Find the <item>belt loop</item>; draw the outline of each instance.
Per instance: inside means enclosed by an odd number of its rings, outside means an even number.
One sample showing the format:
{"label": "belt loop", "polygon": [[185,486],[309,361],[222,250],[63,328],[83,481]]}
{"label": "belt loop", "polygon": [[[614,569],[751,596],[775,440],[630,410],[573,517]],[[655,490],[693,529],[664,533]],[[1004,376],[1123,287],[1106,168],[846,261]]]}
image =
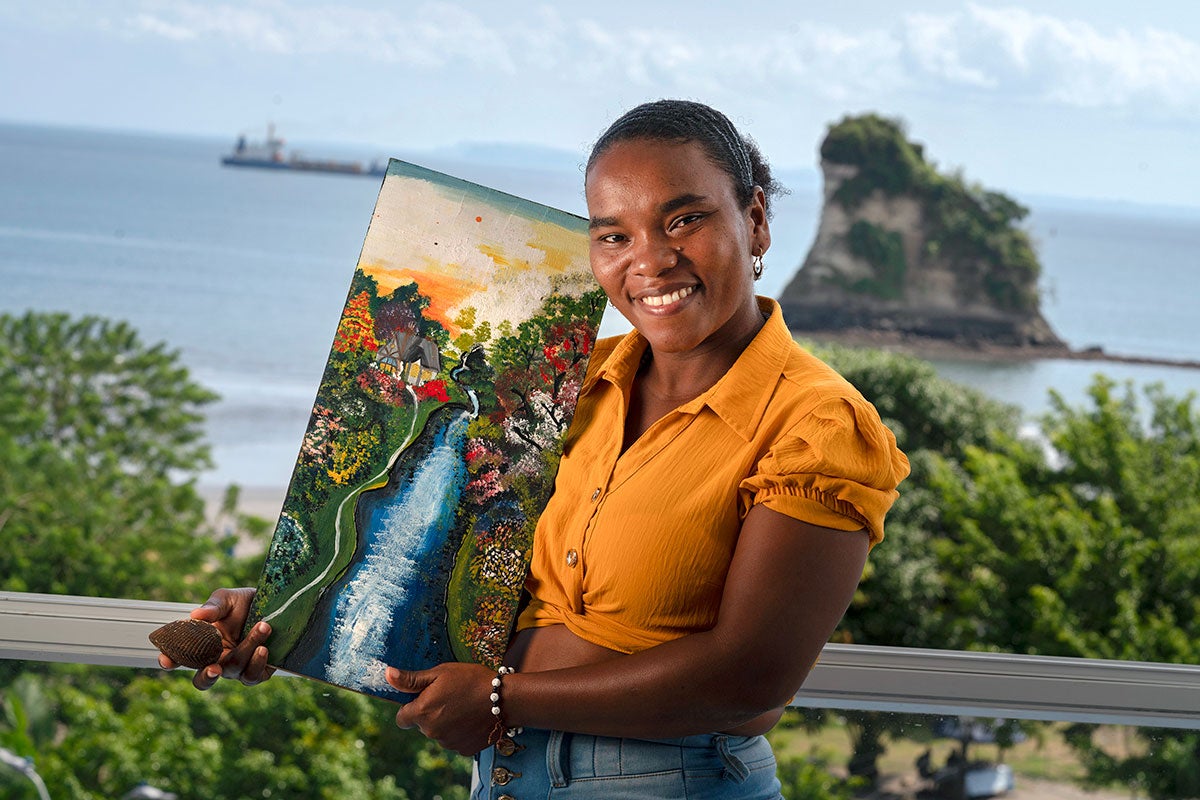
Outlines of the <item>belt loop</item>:
{"label": "belt loop", "polygon": [[553,729],[549,734],[546,750],[546,762],[548,774],[554,788],[562,788],[567,786],[569,782],[569,776],[565,767],[566,759],[569,755],[569,734]]}
{"label": "belt loop", "polygon": [[740,784],[746,781],[750,775],[750,770],[744,762],[730,752],[728,741],[728,737],[723,735],[716,735],[713,740],[719,757],[725,767],[722,778]]}

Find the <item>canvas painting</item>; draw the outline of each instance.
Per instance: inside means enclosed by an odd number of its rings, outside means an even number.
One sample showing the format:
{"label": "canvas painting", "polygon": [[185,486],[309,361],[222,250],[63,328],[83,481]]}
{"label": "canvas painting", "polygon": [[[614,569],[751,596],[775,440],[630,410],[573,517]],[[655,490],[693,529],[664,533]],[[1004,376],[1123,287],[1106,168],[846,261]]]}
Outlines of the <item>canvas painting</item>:
{"label": "canvas painting", "polygon": [[261,577],[253,617],[271,622],[270,661],[277,667],[372,695],[406,700],[383,680],[387,665],[416,670],[454,659],[498,667],[509,637],[530,556],[534,527],[549,495],[605,302],[590,273],[585,219],[393,159],[382,185]]}

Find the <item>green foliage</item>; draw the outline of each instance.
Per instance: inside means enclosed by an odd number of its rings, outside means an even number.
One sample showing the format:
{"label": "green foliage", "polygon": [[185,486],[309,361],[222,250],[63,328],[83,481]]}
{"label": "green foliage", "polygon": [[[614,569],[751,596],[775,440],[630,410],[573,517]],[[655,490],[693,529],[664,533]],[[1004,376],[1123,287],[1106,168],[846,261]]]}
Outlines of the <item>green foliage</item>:
{"label": "green foliage", "polygon": [[1125,785],[1137,796],[1144,796],[1160,800],[1186,800],[1200,796],[1200,733],[1184,730],[1140,728],[1137,735],[1146,743],[1147,753],[1123,758],[1115,757],[1096,744],[1093,738],[1093,726],[1080,724],[1071,727],[1067,733],[1067,739],[1080,755],[1087,770],[1087,785],[1096,789],[1117,784]]}
{"label": "green foliage", "polygon": [[[946,260],[959,275],[960,294],[986,296],[1000,310],[1033,312],[1038,306],[1037,282],[1041,268],[1028,233],[1019,227],[1029,210],[1006,195],[966,182],[960,174],[943,174],[925,159],[922,146],[908,139],[902,122],[872,114],[845,118],[829,129],[821,148],[821,158],[830,163],[852,166],[857,170],[838,187],[832,198],[850,212],[856,209],[876,190],[891,198],[906,193],[920,201],[924,212],[925,257]],[[891,245],[865,230],[850,231],[850,249],[883,271],[876,280],[855,288],[884,298],[898,296],[889,289],[892,281],[904,279]]]}
{"label": "green foliage", "polygon": [[[1075,657],[1194,663],[1200,660],[1200,603],[1195,590],[1195,565],[1200,562],[1200,419],[1191,396],[1173,399],[1155,384],[1138,393],[1097,375],[1084,404],[1073,408],[1054,392],[1037,440],[1019,437],[1016,411],[941,379],[928,364],[903,356],[828,346],[820,354],[873,401],[911,459],[913,471],[888,519],[887,540],[873,551],[861,587],[840,629],[842,640],[869,644],[1012,652]],[[1198,738],[1194,733],[1141,731],[1149,746],[1145,755],[1118,759],[1081,736],[1073,737],[1094,782],[1120,780],[1154,798],[1195,797],[1193,769]],[[884,734],[896,735],[885,716],[854,712],[854,723],[863,735],[859,754],[872,761]]]}
{"label": "green foliage", "polygon": [[1200,424],[1190,398],[1170,399],[1155,385],[1144,390],[1151,409],[1144,417],[1132,387],[1118,394],[1114,383],[1099,376],[1089,389],[1090,406],[1071,408],[1057,394],[1042,426],[1054,459],[1016,441],[990,452],[974,448],[960,464],[944,463],[931,474],[931,490],[940,498],[935,548],[940,569],[947,577],[947,647],[987,647],[1051,655],[1194,663],[1200,656],[1200,620],[1194,588],[1194,566],[1200,553]]}
{"label": "green foliage", "polygon": [[852,291],[869,294],[885,299],[897,299],[902,297],[907,267],[901,235],[894,231],[889,231],[864,220],[858,220],[852,225],[847,237],[850,252],[873,267],[875,273],[872,278],[859,280],[849,287]]}
{"label": "green foliage", "polygon": [[191,381],[187,371],[163,344],[145,346],[130,325],[90,316],[74,319],[60,313],[27,312],[22,316],[0,315],[0,364],[13,381],[5,388],[21,391],[24,414],[11,420],[16,425],[5,429],[25,446],[39,440],[53,446],[67,459],[90,471],[114,469],[150,474],[177,470],[192,471],[209,466],[209,455],[203,437],[201,408],[217,396]]}
{"label": "green foliage", "polygon": [[13,591],[186,600],[214,579],[214,566],[228,576],[233,566],[224,553],[227,543],[214,535],[195,536],[204,526],[204,504],[190,482],[209,462],[208,448],[202,441],[201,408],[216,397],[192,381],[174,353],[161,345],[145,346],[130,326],[93,317],[73,319],[65,315],[30,312],[22,316],[0,315],[0,403],[4,417],[0,438],[0,588]]}
{"label": "green foliage", "polygon": [[[62,315],[30,313],[18,318],[0,314],[0,589],[198,602],[213,586],[246,584],[258,570],[227,555],[228,540],[211,530],[192,480],[209,462],[202,439],[200,408],[215,397],[196,384],[163,345],[145,346],[128,326],[90,317],[74,320]],[[92,667],[6,663],[0,671],[0,745],[33,760],[54,798],[119,798],[143,780],[186,798],[302,797],[465,798],[468,761],[446,755],[415,733],[396,729],[390,705],[307,681],[278,679],[249,691],[232,684],[201,695],[183,675],[158,675]],[[215,523],[230,535],[264,536],[267,522],[237,513],[237,490],[229,491]],[[13,770],[0,770],[0,796],[36,798],[33,785]]]}
{"label": "green foliage", "polygon": [[867,782],[860,778],[835,778],[828,769],[828,761],[823,758],[791,756],[779,758],[777,768],[777,775],[781,784],[781,794],[787,800],[850,800],[858,795],[861,790],[867,787]]}
{"label": "green foliage", "polygon": [[925,162],[922,146],[908,140],[903,123],[871,113],[861,116],[844,118],[841,122],[831,127],[820,149],[822,160],[832,163],[858,167],[856,175],[843,182],[833,198],[847,209],[855,208],[877,189],[892,197],[920,186],[930,169]]}
{"label": "green foliage", "polygon": [[252,689],[224,683],[207,693],[196,692],[184,675],[146,675],[127,680],[114,692],[94,692],[84,677],[58,675],[47,681],[46,692],[53,702],[60,730],[54,746],[43,748],[36,764],[53,797],[80,800],[120,797],[142,781],[182,797],[238,800],[248,797],[326,798],[355,797],[402,800],[466,798],[469,760],[447,756],[415,732],[395,728],[392,705],[301,679],[277,679]]}
{"label": "green foliage", "polygon": [[1038,304],[1037,283],[1041,270],[1030,236],[1018,224],[1028,216],[1028,209],[1002,193],[987,190],[978,185],[967,184],[960,175],[941,176],[934,173],[922,191],[928,225],[926,244],[927,254],[941,257],[956,265],[964,276],[979,286],[998,308],[1017,311],[1036,309]]}

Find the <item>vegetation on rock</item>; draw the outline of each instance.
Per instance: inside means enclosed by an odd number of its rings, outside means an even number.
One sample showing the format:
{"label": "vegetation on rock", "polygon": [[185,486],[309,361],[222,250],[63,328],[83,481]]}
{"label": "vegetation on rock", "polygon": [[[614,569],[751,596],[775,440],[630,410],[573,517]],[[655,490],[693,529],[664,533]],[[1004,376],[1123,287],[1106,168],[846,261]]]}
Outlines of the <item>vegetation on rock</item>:
{"label": "vegetation on rock", "polygon": [[[1006,195],[966,181],[960,173],[942,173],[926,158],[922,145],[909,140],[902,122],[872,114],[846,118],[831,127],[820,149],[824,162],[855,167],[854,174],[844,179],[833,194],[833,200],[852,213],[877,190],[889,197],[908,195],[920,202],[923,212],[923,258],[949,263],[964,286],[977,286],[998,310],[1033,313],[1038,307],[1037,282],[1041,269],[1028,233],[1017,225],[1028,215],[1028,209]],[[887,298],[898,296],[893,290],[881,291],[895,275],[896,265],[892,249],[868,246],[866,233],[851,231],[850,250],[876,268],[880,280],[849,286],[851,290]]]}
{"label": "vegetation on rock", "polygon": [[907,267],[901,235],[864,220],[857,220],[851,227],[847,237],[850,252],[873,266],[875,274],[871,278],[861,279],[850,284],[848,288],[859,293],[868,293],[884,299],[896,299],[902,296]]}

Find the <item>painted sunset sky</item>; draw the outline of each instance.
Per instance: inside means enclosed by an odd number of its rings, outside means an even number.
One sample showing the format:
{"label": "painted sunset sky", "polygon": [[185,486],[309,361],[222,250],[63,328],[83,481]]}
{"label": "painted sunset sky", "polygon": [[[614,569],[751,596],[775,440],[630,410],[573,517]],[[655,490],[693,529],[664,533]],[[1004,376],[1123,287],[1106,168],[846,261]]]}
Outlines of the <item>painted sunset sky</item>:
{"label": "painted sunset sky", "polygon": [[[462,308],[475,307],[477,321],[487,321],[494,327],[506,320],[513,323],[527,319],[538,304],[531,301],[556,289],[576,295],[596,287],[589,268],[586,220],[393,159],[390,164],[360,256],[359,268],[378,282],[381,294],[388,294],[398,286],[415,282],[422,294],[433,299],[426,314],[442,323],[453,336],[460,332],[453,321]],[[469,237],[460,234],[472,227],[479,229]]]}

